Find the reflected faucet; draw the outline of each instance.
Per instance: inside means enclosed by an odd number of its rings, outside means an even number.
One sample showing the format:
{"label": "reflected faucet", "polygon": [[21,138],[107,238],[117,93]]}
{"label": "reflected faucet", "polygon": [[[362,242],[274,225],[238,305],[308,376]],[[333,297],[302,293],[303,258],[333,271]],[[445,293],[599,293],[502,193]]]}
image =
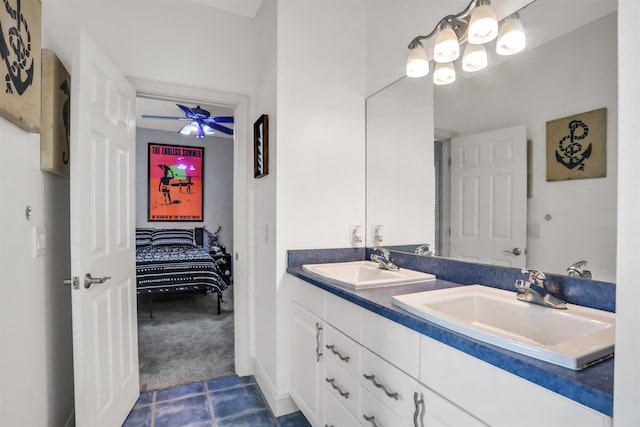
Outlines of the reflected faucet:
{"label": "reflected faucet", "polygon": [[393,263],[390,257],[390,252],[386,248],[376,246],[372,249],[380,251],[381,255],[373,254],[370,255],[370,260],[374,262],[378,263],[379,268],[382,269],[392,271],[398,271],[399,267]]}
{"label": "reflected faucet", "polygon": [[430,244],[426,243],[419,246],[414,250],[414,254],[419,255],[429,256],[434,254],[430,251]]}
{"label": "reflected faucet", "polygon": [[583,269],[587,263],[586,259],[575,263],[569,266],[566,270],[569,276],[573,277],[577,277],[591,279],[592,275],[591,271]]}
{"label": "reflected faucet", "polygon": [[547,290],[547,281],[544,273],[536,270],[522,270],[523,274],[528,274],[528,280],[517,279],[514,286],[517,288],[517,294],[516,296],[518,300],[557,309],[567,309],[566,302],[550,294]]}

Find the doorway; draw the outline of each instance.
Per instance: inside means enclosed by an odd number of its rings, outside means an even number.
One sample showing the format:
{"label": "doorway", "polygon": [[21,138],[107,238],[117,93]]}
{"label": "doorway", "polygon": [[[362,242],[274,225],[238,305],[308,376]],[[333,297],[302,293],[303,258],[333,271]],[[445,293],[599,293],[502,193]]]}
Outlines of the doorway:
{"label": "doorway", "polygon": [[[223,299],[223,309],[227,303],[227,309],[233,313],[233,348],[235,372],[239,377],[251,374],[250,356],[249,352],[250,320],[248,297],[249,285],[246,260],[243,255],[247,253],[248,225],[247,205],[248,141],[248,100],[247,96],[187,86],[168,84],[136,79],[129,79],[136,89],[137,97],[149,99],[168,101],[185,105],[219,105],[232,109],[235,123],[233,140],[232,197],[232,209],[231,242],[227,244],[232,262],[233,277],[232,298]],[[210,231],[215,232],[218,226]],[[210,315],[216,316],[215,312]]]}
{"label": "doorway", "polygon": [[[233,124],[234,108],[200,102],[183,105],[179,101],[138,97],[136,101],[136,230],[140,231],[142,239],[136,239],[136,264],[143,270],[138,272],[138,343],[140,392],[162,389],[234,375],[232,254],[233,250],[233,162],[234,153]],[[193,245],[185,246],[161,237],[176,228],[192,236]]]}

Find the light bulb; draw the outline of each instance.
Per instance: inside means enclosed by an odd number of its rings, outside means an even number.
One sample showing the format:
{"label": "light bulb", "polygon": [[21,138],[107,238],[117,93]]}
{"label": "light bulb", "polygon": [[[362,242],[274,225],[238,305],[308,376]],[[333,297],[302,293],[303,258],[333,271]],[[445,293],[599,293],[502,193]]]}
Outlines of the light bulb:
{"label": "light bulb", "polygon": [[500,31],[496,45],[496,52],[500,55],[510,55],[515,54],[523,50],[526,46],[526,38],[523,26],[516,13],[516,15],[505,22],[500,30]]}
{"label": "light bulb", "polygon": [[429,61],[425,50],[419,41],[416,46],[412,49],[409,52],[406,65],[406,74],[408,77],[417,78],[425,76],[429,73]]}
{"label": "light bulb", "polygon": [[488,62],[487,57],[487,53],[485,48],[483,44],[476,45],[468,43],[464,51],[462,62],[462,69],[467,72],[474,72],[486,68]]}
{"label": "light bulb", "polygon": [[480,6],[473,10],[470,20],[468,30],[468,42],[472,44],[483,44],[495,39],[498,34],[498,25],[495,13],[489,4],[485,4]]}
{"label": "light bulb", "polygon": [[456,60],[459,56],[459,45],[457,36],[454,30],[450,26],[446,26],[439,30],[436,37],[434,48],[434,60],[439,63],[447,63]]}
{"label": "light bulb", "polygon": [[437,63],[434,72],[433,76],[433,80],[434,84],[439,85],[444,85],[449,84],[454,82],[456,78],[455,69],[453,63],[449,62],[450,63]]}

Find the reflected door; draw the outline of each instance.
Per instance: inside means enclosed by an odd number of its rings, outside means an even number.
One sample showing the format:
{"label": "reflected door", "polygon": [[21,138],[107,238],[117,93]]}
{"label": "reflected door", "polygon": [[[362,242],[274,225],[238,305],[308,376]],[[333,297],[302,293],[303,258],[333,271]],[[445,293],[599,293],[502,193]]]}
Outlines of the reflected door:
{"label": "reflected door", "polygon": [[526,179],[527,174],[526,155],[526,128],[521,126],[454,138],[451,141],[451,257],[467,261],[511,267],[524,268],[526,264]]}

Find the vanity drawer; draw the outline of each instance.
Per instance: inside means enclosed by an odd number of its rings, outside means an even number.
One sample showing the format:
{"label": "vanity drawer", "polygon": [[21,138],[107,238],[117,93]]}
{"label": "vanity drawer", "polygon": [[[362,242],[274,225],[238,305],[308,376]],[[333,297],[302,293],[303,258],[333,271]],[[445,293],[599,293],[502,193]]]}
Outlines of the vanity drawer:
{"label": "vanity drawer", "polygon": [[418,383],[416,379],[412,378],[397,368],[366,349],[362,348],[362,374],[360,377],[360,382],[369,392],[406,422],[410,423],[415,411],[414,394],[417,390]]}
{"label": "vanity drawer", "polygon": [[332,393],[325,389],[325,407],[324,426],[329,427],[349,427],[356,426],[358,423],[352,414],[339,403]]}
{"label": "vanity drawer", "polygon": [[394,412],[390,410],[387,406],[380,404],[379,400],[365,389],[362,389],[361,394],[361,408],[358,420],[361,426],[371,427],[375,426],[380,427],[410,427],[412,424],[400,419]]}
{"label": "vanity drawer", "polygon": [[362,344],[376,354],[399,368],[406,373],[415,378],[419,377],[419,364],[420,334],[404,326],[385,318],[370,311],[365,311],[363,315],[363,335]]}
{"label": "vanity drawer", "polygon": [[327,322],[346,335],[358,342],[362,341],[362,315],[365,310],[358,306],[344,299],[325,291],[326,311],[325,318]]}
{"label": "vanity drawer", "polygon": [[326,360],[330,360],[340,367],[353,378],[357,380],[360,372],[360,345],[331,326],[326,324],[325,345],[323,352],[325,356]]}
{"label": "vanity drawer", "polygon": [[290,298],[299,305],[319,318],[324,318],[325,296],[325,291],[317,287],[305,282],[298,278],[292,277],[292,279],[296,282],[291,288]]}
{"label": "vanity drawer", "polygon": [[358,414],[360,394],[360,387],[358,381],[350,375],[345,372],[333,359],[325,359],[325,376],[324,378],[325,390],[329,391],[347,410],[355,416]]}

